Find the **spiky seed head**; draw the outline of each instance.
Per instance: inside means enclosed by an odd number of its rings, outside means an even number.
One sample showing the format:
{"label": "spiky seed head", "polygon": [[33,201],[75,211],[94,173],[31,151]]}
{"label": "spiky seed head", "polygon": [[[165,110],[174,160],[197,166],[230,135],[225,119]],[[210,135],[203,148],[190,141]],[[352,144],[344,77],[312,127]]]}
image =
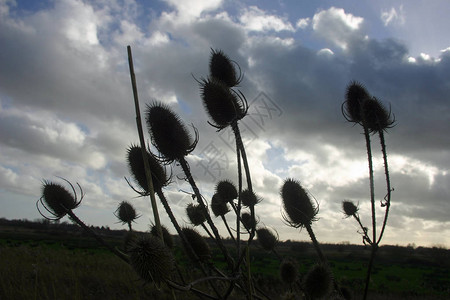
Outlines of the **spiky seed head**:
{"label": "spiky seed head", "polygon": [[187,215],[191,223],[195,226],[196,226],[200,225],[206,221],[206,212],[204,207],[203,207],[198,204],[193,204],[191,203],[187,205],[186,210]]}
{"label": "spiky seed head", "polygon": [[[172,249],[174,244],[172,236],[168,230],[165,226],[161,225],[162,232],[163,236],[164,244],[170,249]],[[152,225],[150,229],[150,232],[153,236],[158,237],[158,231],[156,225]]]}
{"label": "spiky seed head", "polygon": [[256,230],[257,238],[261,246],[264,250],[270,251],[274,250],[275,247],[278,241],[277,237],[267,228],[259,228]]}
{"label": "spiky seed head", "polygon": [[254,206],[262,200],[254,193],[254,192],[247,189],[242,191],[241,196],[242,205],[247,206],[245,207],[250,207]]}
{"label": "spiky seed head", "polygon": [[[194,252],[200,260],[201,261],[206,261],[210,259],[211,257],[211,251],[208,245],[203,237],[195,230],[191,228],[186,227],[182,229],[183,234],[185,237],[187,241],[191,246]],[[191,259],[195,259],[192,256]]]}
{"label": "spiky seed head", "polygon": [[316,264],[311,268],[305,276],[303,282],[303,287],[306,293],[311,299],[315,299],[320,298],[327,296],[331,293],[333,284],[333,277],[331,272],[328,266],[324,264]]}
{"label": "spiky seed head", "polygon": [[153,104],[147,106],[146,115],[146,121],[149,133],[153,144],[164,157],[167,162],[171,162],[182,158],[191,152],[195,147],[197,141],[193,141],[191,136],[183,123],[176,113],[173,112],[168,106],[158,102],[154,102]]}
{"label": "spiky seed head", "polygon": [[213,122],[213,125],[219,128],[223,128],[229,125],[234,121],[241,119],[245,114],[245,108],[238,100],[237,95],[221,81],[214,78],[208,78],[200,82],[201,96],[204,106],[206,110]]}
{"label": "spiky seed head", "polygon": [[247,230],[251,230],[251,229],[256,227],[256,220],[253,218],[252,217],[250,213],[245,212],[241,214],[241,221],[244,226]]}
{"label": "spiky seed head", "polygon": [[155,237],[149,234],[145,234],[137,238],[129,249],[130,264],[137,274],[146,282],[152,282],[159,284],[170,278],[170,275],[174,267],[174,258],[168,247],[165,246],[161,239]]}
{"label": "spiky seed head", "polygon": [[210,60],[209,67],[211,76],[223,82],[229,87],[232,87],[238,85],[240,81],[240,76],[238,76],[234,65],[230,58],[221,50],[212,50]]}
{"label": "spiky seed head", "polygon": [[310,224],[316,220],[315,217],[318,211],[318,210],[312,202],[308,194],[298,181],[291,179],[287,179],[284,183],[281,190],[281,194],[283,202],[284,209],[286,213],[285,220],[292,226],[297,227],[303,227]]}
{"label": "spiky seed head", "polygon": [[216,193],[220,195],[221,199],[222,199],[226,202],[231,202],[238,197],[238,194],[237,189],[233,183],[231,181],[227,180],[221,180],[216,186]]}
{"label": "spiky seed head", "polygon": [[[132,174],[134,179],[144,191],[145,193],[149,192],[146,175],[145,172],[144,161],[142,157],[142,152],[140,146],[133,145],[128,148],[127,155],[127,160],[130,173]],[[146,150],[145,152],[149,163],[150,169],[152,176],[152,180],[153,186],[155,190],[160,190],[167,185],[169,180],[167,176],[166,172],[164,168],[154,156]]]}
{"label": "spiky seed head", "polygon": [[292,284],[297,280],[298,276],[298,267],[297,263],[293,260],[288,258],[283,261],[280,266],[280,277],[282,281],[288,284]]}
{"label": "spiky seed head", "polygon": [[358,211],[358,207],[351,201],[347,200],[344,200],[342,203],[343,210],[346,217],[350,217],[355,215]]}
{"label": "spiky seed head", "polygon": [[379,132],[387,129],[392,127],[395,121],[391,119],[390,113],[384,106],[377,98],[373,97],[373,98],[366,100],[363,105],[364,121],[366,125],[370,132]]}
{"label": "spiky seed head", "polygon": [[116,211],[116,217],[124,224],[128,224],[134,221],[138,217],[135,209],[130,203],[126,201],[122,201],[119,205]]}
{"label": "spiky seed head", "polygon": [[363,119],[362,115],[361,115],[363,103],[371,97],[365,87],[359,82],[353,81],[348,85],[346,92],[346,100],[344,103],[344,115],[350,122],[361,123]]}
{"label": "spiky seed head", "polygon": [[65,216],[68,210],[75,209],[79,204],[75,198],[65,187],[60,184],[48,181],[44,181],[42,191],[42,198],[41,198],[44,203],[46,208],[57,218],[61,218]]}
{"label": "spiky seed head", "polygon": [[213,195],[211,202],[211,209],[216,217],[221,216],[223,216],[229,212],[230,210],[227,202],[223,201],[218,193],[217,193]]}

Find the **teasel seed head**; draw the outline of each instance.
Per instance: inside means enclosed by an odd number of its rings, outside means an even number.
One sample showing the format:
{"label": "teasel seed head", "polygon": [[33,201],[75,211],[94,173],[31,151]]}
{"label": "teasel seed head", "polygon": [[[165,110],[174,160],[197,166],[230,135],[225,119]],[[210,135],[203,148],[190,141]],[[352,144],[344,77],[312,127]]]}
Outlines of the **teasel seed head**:
{"label": "teasel seed head", "polygon": [[186,210],[187,215],[192,225],[196,226],[200,225],[206,221],[206,213],[205,208],[201,206],[198,204],[193,204],[191,203],[187,205]]}
{"label": "teasel seed head", "polygon": [[305,276],[303,280],[303,287],[306,293],[311,299],[315,299],[322,298],[329,295],[331,293],[333,285],[333,277],[331,272],[328,266],[324,264],[316,264],[311,268]]}
{"label": "teasel seed head", "polygon": [[355,215],[358,211],[359,209],[353,202],[348,200],[344,200],[342,203],[343,210],[346,217],[350,217]]}
{"label": "teasel seed head", "polygon": [[264,250],[270,251],[274,250],[275,247],[278,241],[278,237],[273,234],[272,231],[267,228],[258,228],[256,231],[258,241],[261,246]]}
{"label": "teasel seed head", "polygon": [[153,144],[163,156],[166,163],[170,163],[176,160],[179,160],[194,150],[198,140],[198,135],[196,130],[195,132],[196,136],[194,141],[181,120],[168,106],[158,102],[154,102],[153,104],[147,106],[146,119],[148,130]]}
{"label": "teasel seed head", "polygon": [[281,194],[283,202],[285,213],[283,217],[287,223],[291,226],[296,228],[300,228],[310,224],[317,219],[315,217],[318,212],[318,208],[313,204],[308,194],[298,181],[291,179],[287,179],[284,183],[281,190]]}
{"label": "teasel seed head", "polygon": [[227,180],[221,180],[216,186],[216,192],[224,202],[231,202],[238,197],[238,194],[237,189],[234,184],[231,181]]}
{"label": "teasel seed head", "polygon": [[[191,228],[186,227],[182,229],[182,231],[187,241],[191,246],[194,252],[200,260],[201,261],[206,261],[210,259],[211,257],[211,251],[208,245],[203,237],[195,230]],[[195,259],[192,256],[191,259]]]}
{"label": "teasel seed head", "polygon": [[227,202],[223,201],[218,193],[217,193],[213,195],[211,202],[211,209],[216,217],[221,216],[223,216],[229,212],[230,210]]}
{"label": "teasel seed head", "polygon": [[395,120],[391,118],[391,114],[377,98],[373,97],[373,98],[366,100],[363,105],[364,121],[365,125],[366,125],[370,132],[377,132],[384,131],[394,126]]}
{"label": "teasel seed head", "polygon": [[[69,184],[72,188],[73,194],[70,193],[65,187],[58,183],[54,183],[49,181],[44,180],[42,188],[42,196],[36,203],[37,208],[40,214],[47,219],[58,220],[65,216],[69,210],[73,210],[79,206],[84,196],[81,186],[77,183],[81,193],[81,196],[79,200],[77,199],[77,195],[74,187],[67,179],[61,178]],[[41,210],[38,206],[42,206],[52,217],[47,217]]]}
{"label": "teasel seed head", "polygon": [[245,212],[241,214],[241,221],[244,226],[247,230],[252,230],[250,229],[255,228],[257,223],[255,219],[253,218],[252,217],[250,213]]}
{"label": "teasel seed head", "polygon": [[[164,244],[170,249],[172,249],[174,244],[174,242],[172,236],[168,230],[165,226],[161,226],[163,236]],[[157,225],[152,225],[150,229],[150,232],[153,236],[158,237],[158,230],[156,226]]]}
{"label": "teasel seed head", "polygon": [[[140,194],[148,194],[149,190],[146,177],[144,163],[142,156],[141,146],[131,145],[127,151],[127,160],[130,173],[132,174],[134,179],[144,191]],[[170,180],[167,175],[165,169],[155,157],[150,152],[146,150],[146,155],[149,163],[150,169],[152,176],[152,181],[154,190],[160,190],[169,183]]]}
{"label": "teasel seed head", "polygon": [[209,115],[213,122],[211,125],[220,129],[225,128],[233,122],[242,119],[245,115],[247,111],[246,108],[246,103],[240,94],[234,92],[221,81],[214,78],[210,78],[204,79],[200,82],[201,95],[204,107]]}
{"label": "teasel seed head", "polygon": [[298,276],[298,266],[296,262],[292,259],[288,258],[283,261],[280,266],[280,277],[282,281],[288,284],[292,284],[297,280]]}
{"label": "teasel seed head", "polygon": [[162,240],[149,234],[145,234],[137,238],[131,246],[128,253],[130,258],[130,264],[137,274],[146,282],[153,282],[159,285],[162,282],[170,278],[171,273],[174,268],[174,259],[172,254],[168,247],[165,246]]}
{"label": "teasel seed head", "polygon": [[115,215],[123,224],[129,224],[139,217],[136,212],[135,208],[128,202],[126,201],[122,201],[116,210]]}
{"label": "teasel seed head", "polygon": [[241,194],[241,202],[243,206],[250,207],[254,206],[260,202],[261,202],[261,200],[254,192],[247,189],[245,190],[243,190]]}
{"label": "teasel seed head", "polygon": [[211,54],[209,66],[211,76],[223,82],[229,87],[235,86],[239,84],[242,78],[240,73],[238,77],[235,66],[239,67],[236,63],[229,58],[223,51],[219,50],[215,50],[211,49]]}
{"label": "teasel seed head", "polygon": [[359,82],[353,81],[348,85],[346,92],[346,99],[344,103],[342,108],[344,116],[349,122],[352,122],[362,124],[363,119],[362,112],[363,103],[371,97],[365,87]]}

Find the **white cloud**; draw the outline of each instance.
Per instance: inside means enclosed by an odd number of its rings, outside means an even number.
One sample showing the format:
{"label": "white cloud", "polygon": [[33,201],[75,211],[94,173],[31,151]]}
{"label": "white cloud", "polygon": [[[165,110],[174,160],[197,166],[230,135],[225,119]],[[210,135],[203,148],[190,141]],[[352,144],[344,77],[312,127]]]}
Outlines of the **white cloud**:
{"label": "white cloud", "polygon": [[320,36],[345,50],[348,44],[354,36],[359,34],[359,31],[364,20],[362,17],[358,17],[344,11],[344,9],[332,7],[327,10],[323,10],[315,14],[312,21],[313,30]]}
{"label": "white cloud", "polygon": [[384,26],[388,26],[392,23],[396,23],[401,25],[405,24],[405,14],[403,9],[403,5],[400,5],[398,9],[398,10],[393,7],[388,11],[382,11],[381,15],[381,19],[383,22]]}
{"label": "white cloud", "polygon": [[255,6],[252,6],[247,9],[245,9],[243,13],[239,18],[240,21],[247,30],[254,31],[277,31],[275,32],[284,31],[295,31],[292,25],[286,20],[278,16],[274,15],[269,15],[264,11]]}
{"label": "white cloud", "polygon": [[317,53],[318,55],[329,56],[333,55],[334,53],[331,49],[327,48],[322,48],[324,49],[320,49]]}
{"label": "white cloud", "polygon": [[310,18],[302,18],[298,20],[296,24],[296,27],[302,29],[306,28],[310,23]]}
{"label": "white cloud", "polygon": [[[256,212],[267,226],[276,225],[282,239],[298,238],[298,232],[281,224],[279,188],[285,176],[295,177],[304,182],[321,204],[320,220],[316,231],[323,241],[347,240],[348,226],[341,225],[340,200],[350,197],[362,202],[362,212],[367,213],[367,175],[366,154],[360,128],[346,123],[340,112],[346,84],[355,79],[364,83],[373,94],[391,105],[399,123],[387,135],[392,171],[392,183],[395,189],[392,215],[404,214],[413,221],[420,217],[432,231],[448,217],[439,211],[446,211],[449,181],[448,164],[449,137],[445,130],[448,122],[446,113],[448,56],[444,51],[440,60],[426,61],[425,55],[408,64],[408,47],[392,39],[378,40],[365,37],[363,19],[334,7],[291,25],[288,19],[255,7],[244,7],[237,16],[221,9],[221,2],[170,2],[173,9],[155,12],[150,17],[141,15],[137,3],[123,14],[119,7],[108,8],[74,1],[56,5],[33,14],[4,16],[0,20],[0,42],[4,56],[0,57],[0,191],[36,197],[41,179],[63,176],[74,182],[78,180],[87,193],[86,205],[104,210],[111,215],[119,201],[136,196],[122,179],[128,172],[125,161],[126,148],[137,140],[133,102],[125,50],[125,45],[132,42],[141,108],[155,98],[171,105],[188,126],[191,122],[199,129],[200,139],[197,148],[188,159],[201,191],[207,196],[211,195],[215,183],[206,175],[198,164],[201,151],[211,141],[221,142],[215,129],[208,126],[197,83],[193,77],[207,76],[210,47],[221,49],[239,63],[245,76],[240,88],[250,102],[262,90],[281,108],[282,116],[257,132],[258,139],[247,147],[256,191],[264,200]],[[191,190],[182,179],[174,179],[175,183],[167,188],[175,211],[182,219],[185,204],[192,198],[178,190]],[[331,45],[310,46],[297,42],[292,32],[310,25],[316,34]],[[230,165],[220,176],[236,179],[235,154],[229,151]],[[379,185],[383,189],[384,174],[381,161],[378,157],[375,162]],[[144,200],[136,199],[139,208],[146,212],[150,209]],[[406,240],[387,231],[387,241]],[[86,221],[101,226],[105,219],[91,219]],[[414,204],[414,209],[401,211],[405,203]],[[338,229],[338,238],[335,231],[320,229],[321,225]],[[20,189],[20,182],[30,182],[25,191]],[[147,221],[142,219],[138,229],[146,229]],[[402,233],[419,230],[409,225]],[[175,176],[180,174],[177,166],[173,166]],[[243,131],[244,141],[250,133]],[[69,12],[71,5],[74,11],[73,17]],[[336,51],[337,46],[348,51]],[[384,189],[376,195],[384,196]],[[311,34],[308,29],[300,34]],[[29,211],[36,211],[32,204]],[[380,155],[379,148],[373,154]]]}
{"label": "white cloud", "polygon": [[222,5],[222,0],[192,0],[188,1],[180,0],[164,0],[176,9],[178,17],[182,19],[183,21],[187,21],[195,19],[200,17],[202,13],[214,10],[218,8]]}

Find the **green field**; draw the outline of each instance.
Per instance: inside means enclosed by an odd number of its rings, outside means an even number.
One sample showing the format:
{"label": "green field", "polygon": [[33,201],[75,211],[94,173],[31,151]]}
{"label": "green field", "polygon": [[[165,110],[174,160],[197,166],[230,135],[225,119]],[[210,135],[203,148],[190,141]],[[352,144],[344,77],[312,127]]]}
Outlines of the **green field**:
{"label": "green field", "polygon": [[[173,295],[166,287],[157,288],[151,284],[144,284],[127,264],[123,262],[105,249],[99,248],[94,241],[87,237],[71,233],[38,231],[29,229],[13,229],[2,227],[0,231],[0,299],[199,299],[191,294],[177,292]],[[450,282],[448,264],[448,250],[442,249],[410,249],[399,247],[381,247],[372,278],[370,299],[450,299]],[[354,291],[356,300],[363,287],[368,251],[364,251],[362,247],[329,245],[324,247],[335,276],[342,285],[350,287]],[[259,248],[256,241],[251,251],[252,269],[254,279],[264,292],[273,299],[278,299],[288,288],[278,278],[279,261],[274,254],[266,252]],[[297,260],[300,272],[304,274],[310,266],[316,262],[315,254],[307,243],[280,243],[279,252],[282,257],[290,256]],[[175,254],[180,264],[180,270],[187,281],[195,275],[194,268],[187,261],[182,251],[176,247]],[[120,247],[121,237],[107,237],[108,243]],[[218,266],[222,265],[219,255],[214,257]]]}

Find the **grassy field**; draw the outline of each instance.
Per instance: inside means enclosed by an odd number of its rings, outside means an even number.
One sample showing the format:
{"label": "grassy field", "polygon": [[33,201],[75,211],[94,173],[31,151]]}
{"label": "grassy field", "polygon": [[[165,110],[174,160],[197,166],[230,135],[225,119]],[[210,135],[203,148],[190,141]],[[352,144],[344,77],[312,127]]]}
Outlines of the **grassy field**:
{"label": "grassy field", "polygon": [[[129,266],[104,249],[100,248],[88,237],[61,234],[37,232],[30,230],[0,230],[0,299],[184,299],[199,299],[190,294],[176,292],[174,296],[166,287],[157,288],[150,284],[145,285],[132,270]],[[372,279],[370,299],[450,299],[450,282],[448,265],[436,263],[433,258],[413,253],[409,256],[399,256],[396,251],[380,251]],[[356,300],[363,288],[366,265],[366,252],[343,249],[327,253],[335,276],[342,284],[351,288],[355,293]],[[252,251],[252,270],[255,280],[264,292],[276,299],[288,289],[278,278],[279,261],[274,254],[266,252],[258,248],[256,244]],[[298,249],[287,244],[281,244],[279,251],[282,256],[294,257],[298,262],[300,273],[304,273],[316,260],[311,248]],[[175,254],[181,263],[180,270],[188,282],[193,268],[187,262],[181,250],[177,248]],[[109,243],[120,246],[121,238],[109,238]]]}

